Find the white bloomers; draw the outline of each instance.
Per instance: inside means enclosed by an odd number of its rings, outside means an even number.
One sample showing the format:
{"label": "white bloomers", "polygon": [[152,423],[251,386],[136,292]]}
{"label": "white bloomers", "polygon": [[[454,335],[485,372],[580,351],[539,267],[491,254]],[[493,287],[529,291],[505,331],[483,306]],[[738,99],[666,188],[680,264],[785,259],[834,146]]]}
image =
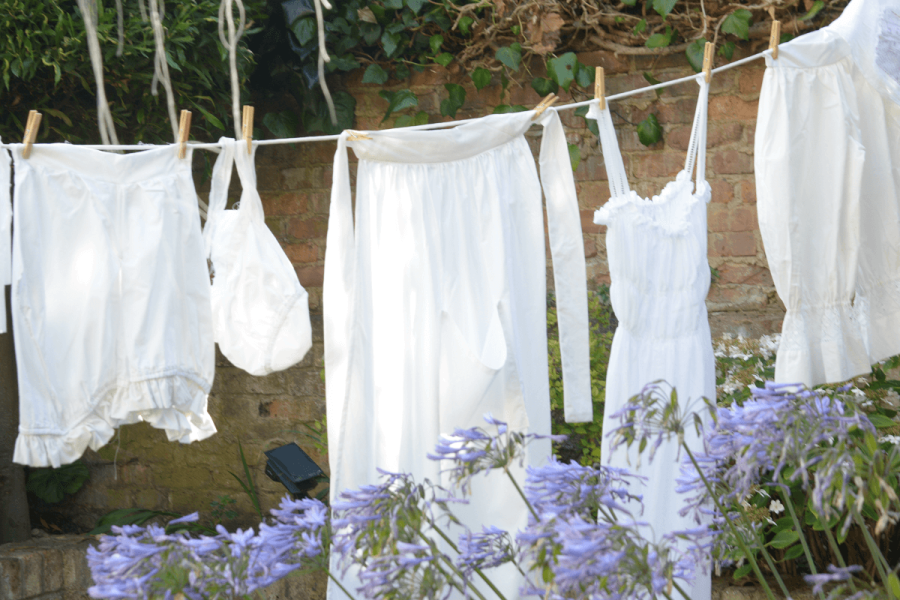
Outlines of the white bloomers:
{"label": "white bloomers", "polygon": [[109,441],[117,426],[144,420],[166,432],[170,441],[190,442],[210,437],[216,430],[207,410],[207,397],[215,371],[209,278],[189,157],[178,160],[174,146],[120,155],[62,144],[35,146],[29,159],[22,159],[22,145],[14,146],[15,184],[12,290],[12,308],[20,398],[20,423],[13,461],[32,466],[57,466],[77,460],[87,448],[97,449]]}

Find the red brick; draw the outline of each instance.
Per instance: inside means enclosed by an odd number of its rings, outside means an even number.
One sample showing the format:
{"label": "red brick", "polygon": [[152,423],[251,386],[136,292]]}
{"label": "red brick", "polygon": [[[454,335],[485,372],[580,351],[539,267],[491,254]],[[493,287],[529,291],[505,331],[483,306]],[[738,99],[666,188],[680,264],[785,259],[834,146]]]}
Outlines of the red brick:
{"label": "red brick", "polygon": [[605,166],[602,155],[594,154],[583,157],[578,166],[574,174],[575,182],[586,181],[607,181],[607,175]]}
{"label": "red brick", "polygon": [[740,74],[739,81],[739,90],[741,94],[754,95],[758,95],[761,89],[762,81],[763,81],[764,69],[747,69]]}
{"label": "red brick", "polygon": [[734,189],[733,185],[726,181],[721,179],[713,179],[709,181],[711,188],[711,201],[714,203],[721,203],[726,204],[731,202],[734,198]]}
{"label": "red brick", "polygon": [[730,213],[729,208],[722,204],[711,204],[708,209],[708,230],[711,232],[724,232],[729,231],[729,224],[728,224]]}
{"label": "red brick", "polygon": [[765,267],[743,264],[726,263],[719,268],[719,283],[726,284],[738,284],[751,285],[774,286],[771,275]]}
{"label": "red brick", "polygon": [[758,229],[758,220],[756,206],[740,206],[732,210],[730,221],[730,231],[738,232],[753,231]]}
{"label": "red brick", "polygon": [[744,203],[750,203],[755,204],[757,201],[755,180],[743,180],[740,184],[740,188],[741,198]]}
{"label": "red brick", "polygon": [[[731,122],[712,124],[709,128],[707,136],[707,147],[715,147],[731,143],[740,141],[743,134],[743,127],[738,123]],[[670,146],[686,153],[690,139],[691,126],[684,126],[673,130],[666,135],[666,141]]]}
{"label": "red brick", "polygon": [[410,70],[410,74],[409,83],[410,87],[436,87],[450,82],[450,72],[445,68],[437,65],[433,65],[425,68],[422,72],[418,72],[413,69]]}
{"label": "red brick", "polygon": [[593,67],[603,67],[607,76],[614,73],[626,73],[630,66],[629,62],[627,58],[618,56],[612,52],[608,51],[579,52],[577,55],[578,60],[583,64]]}
{"label": "red brick", "polygon": [[318,248],[311,244],[289,244],[282,246],[287,256],[292,263],[315,263],[318,259]]}
{"label": "red brick", "polygon": [[605,203],[610,197],[610,193],[608,183],[596,181],[581,181],[576,183],[576,191],[578,200],[581,207],[593,209]]}
{"label": "red brick", "polygon": [[322,287],[324,276],[324,267],[318,266],[320,267],[301,267],[295,268],[300,282],[305,287]]}
{"label": "red brick", "polygon": [[289,231],[290,235],[296,238],[303,239],[308,239],[321,238],[325,236],[327,229],[327,220],[323,218],[316,217],[307,219],[295,218],[291,220]]}
{"label": "red brick", "polygon": [[754,170],[753,156],[739,151],[735,149],[727,149],[716,152],[712,160],[712,164],[716,174],[752,174]]}
{"label": "red brick", "polygon": [[709,252],[711,256],[718,257],[756,256],[756,240],[754,232],[727,232],[725,233],[713,233],[709,235]]}
{"label": "red brick", "polygon": [[736,120],[755,121],[758,111],[758,100],[746,101],[734,96],[721,96],[717,97],[711,97],[709,103],[709,117],[711,121],[722,120]]}
{"label": "red brick", "polygon": [[675,153],[666,152],[662,153],[645,154],[634,157],[633,162],[633,172],[635,178],[674,177],[684,168],[684,157]]}
{"label": "red brick", "polygon": [[692,123],[696,104],[696,97],[677,100],[673,102],[658,102],[652,103],[647,109],[637,109],[632,111],[631,117],[631,121],[636,123],[642,121],[651,113],[655,114],[660,122],[672,124]]}
{"label": "red brick", "polygon": [[307,208],[307,195],[303,193],[291,192],[293,193],[275,194],[261,194],[265,215],[272,216],[297,215],[306,212]]}
{"label": "red brick", "polygon": [[584,240],[585,258],[591,258],[597,255],[597,250],[596,243],[592,240]]}

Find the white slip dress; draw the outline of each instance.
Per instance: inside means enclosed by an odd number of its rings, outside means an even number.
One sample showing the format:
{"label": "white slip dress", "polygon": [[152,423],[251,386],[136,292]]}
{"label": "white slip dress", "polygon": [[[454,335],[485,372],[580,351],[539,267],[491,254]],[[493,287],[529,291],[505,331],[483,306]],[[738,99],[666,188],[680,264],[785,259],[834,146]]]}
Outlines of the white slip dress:
{"label": "white slip dress", "polygon": [[[700,75],[697,79],[700,89],[685,168],[653,199],[641,198],[629,187],[608,107],[603,112],[595,102],[587,116],[597,120],[612,196],[595,214],[595,222],[608,226],[606,241],[611,281],[610,292],[612,305],[619,322],[613,340],[607,374],[603,430],[606,437],[621,424],[611,417],[647,385],[661,379],[677,390],[681,410],[704,410],[703,398],[715,399],[715,365],[705,300],[711,283],[707,254],[707,206],[712,192],[705,178],[705,152],[707,123],[708,85]],[[647,523],[647,536],[652,542],[667,534],[698,527],[691,517],[678,515],[683,503],[675,492],[680,460],[684,455],[675,439],[662,443],[651,463],[648,450],[638,459],[636,444],[626,451],[624,445],[610,453],[608,436],[601,461],[605,466],[626,468],[648,479],[637,493],[643,495],[643,514],[637,519]],[[709,569],[698,570],[688,590],[691,600],[707,600],[712,595]],[[702,440],[694,434],[692,418],[688,423],[686,439],[694,451],[702,450]],[[696,158],[696,188],[690,178]]]}
{"label": "white slip dress", "polygon": [[[416,479],[442,483],[441,463],[426,459],[443,433],[476,425],[492,431],[482,418],[486,412],[508,423],[511,430],[550,434],[550,421],[546,323],[546,260],[542,189],[545,195],[559,317],[566,415],[569,421],[592,421],[585,261],[578,204],[563,130],[556,112],[548,109],[537,123],[544,126],[540,157],[540,179],[525,133],[531,127],[533,112],[490,116],[452,129],[437,131],[394,130],[368,133],[374,139],[350,141],[342,134],[336,153],[326,253],[323,293],[327,414],[332,501],[342,491],[379,482],[378,468],[411,473]],[[492,524],[513,533],[527,524],[527,508],[504,473],[497,471],[473,480],[472,504],[453,509],[473,532]],[[491,570],[490,577],[510,600],[518,597],[523,580],[512,565]],[[529,445],[525,464],[541,464],[551,453],[548,439]],[[359,159],[353,211],[347,148],[351,146]],[[352,569],[343,582],[352,594],[356,588]],[[329,599],[345,597],[335,585],[329,584]],[[516,464],[512,470],[520,483],[524,481],[524,467]]]}

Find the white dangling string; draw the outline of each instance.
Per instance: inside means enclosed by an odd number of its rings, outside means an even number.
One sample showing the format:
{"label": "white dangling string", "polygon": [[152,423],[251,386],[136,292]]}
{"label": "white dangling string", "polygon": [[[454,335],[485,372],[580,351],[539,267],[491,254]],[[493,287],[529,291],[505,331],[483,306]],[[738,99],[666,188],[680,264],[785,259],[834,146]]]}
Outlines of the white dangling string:
{"label": "white dangling string", "polygon": [[333,125],[337,124],[336,112],[332,98],[325,79],[324,64],[331,61],[325,46],[325,41],[324,22],[322,8],[323,5],[330,10],[332,6],[325,0],[314,0],[317,22],[319,50],[318,65],[318,75],[319,83],[323,92],[329,112],[330,119]]}
{"label": "white dangling string", "polygon": [[104,145],[118,145],[118,140],[116,135],[113,120],[109,108],[104,85],[102,55],[100,49],[97,32],[97,7],[96,0],[77,0],[85,25],[87,42],[96,83],[97,93],[98,126],[101,140]]}
{"label": "white dangling string", "polygon": [[162,16],[164,12],[164,6],[161,0],[149,0],[150,20],[154,35],[156,48],[154,77],[151,86],[151,95],[158,95],[157,84],[161,82],[166,92],[167,106],[174,139],[178,143],[178,120],[165,51],[165,34],[162,24]]}
{"label": "white dangling string", "polygon": [[[218,26],[220,41],[228,51],[232,93],[232,107],[235,135],[235,139],[240,139],[242,135],[241,126],[242,122],[240,108],[240,90],[238,77],[236,56],[238,43],[245,30],[246,16],[242,0],[221,0],[219,12]],[[236,29],[233,17],[233,2],[237,3],[239,15],[239,23]],[[228,34],[226,39],[225,30],[227,24]]]}

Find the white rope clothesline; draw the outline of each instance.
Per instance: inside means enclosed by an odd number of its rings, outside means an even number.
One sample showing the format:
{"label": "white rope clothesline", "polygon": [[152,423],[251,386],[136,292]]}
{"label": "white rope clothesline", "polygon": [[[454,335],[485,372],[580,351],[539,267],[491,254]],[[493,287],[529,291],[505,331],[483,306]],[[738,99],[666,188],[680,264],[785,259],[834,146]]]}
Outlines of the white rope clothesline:
{"label": "white rope clothesline", "polygon": [[[605,97],[607,101],[614,101],[691,81],[704,76],[703,72],[696,74]],[[253,140],[253,144],[261,146],[266,145],[335,141],[341,138],[337,135],[312,136],[293,138],[283,138],[264,140]],[[80,147],[94,149],[115,151],[132,150],[147,150],[173,144],[158,145],[154,144],[140,144],[136,145],[85,145]],[[765,57],[772,54],[771,48],[711,70],[711,74],[719,73]],[[407,127],[403,130],[428,130],[455,126],[476,121],[484,117],[473,118]],[[597,99],[586,100],[553,107],[557,111],[574,109],[588,106]],[[218,142],[207,143],[187,142],[188,148],[216,150],[221,147]],[[377,135],[381,130],[365,131],[357,130],[361,133]],[[0,147],[9,147],[11,144],[3,143]]]}

